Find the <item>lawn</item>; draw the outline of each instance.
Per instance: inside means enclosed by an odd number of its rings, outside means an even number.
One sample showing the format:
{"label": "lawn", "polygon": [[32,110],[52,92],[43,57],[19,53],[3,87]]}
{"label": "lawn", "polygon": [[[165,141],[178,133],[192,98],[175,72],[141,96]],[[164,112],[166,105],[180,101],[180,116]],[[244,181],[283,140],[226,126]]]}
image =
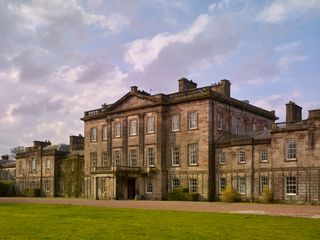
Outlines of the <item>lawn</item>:
{"label": "lawn", "polygon": [[252,215],[210,213],[184,212],[152,210],[124,209],[116,209],[80,206],[60,205],[22,204],[0,204],[0,239],[121,239],[236,239],[305,239],[320,239],[320,220],[316,219],[295,218],[289,217],[276,217]]}

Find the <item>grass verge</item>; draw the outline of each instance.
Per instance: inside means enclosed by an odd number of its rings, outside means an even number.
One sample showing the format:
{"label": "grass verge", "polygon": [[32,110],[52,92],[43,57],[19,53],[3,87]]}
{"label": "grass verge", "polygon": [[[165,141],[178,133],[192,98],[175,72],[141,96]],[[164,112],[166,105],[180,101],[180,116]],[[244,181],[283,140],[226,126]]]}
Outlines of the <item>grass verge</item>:
{"label": "grass verge", "polygon": [[187,212],[152,210],[124,209],[116,209],[81,206],[61,205],[23,204],[0,204],[0,223],[1,229],[0,239],[238,239],[291,239],[320,239],[320,219],[295,218],[291,217],[277,217],[254,215],[211,213]]}

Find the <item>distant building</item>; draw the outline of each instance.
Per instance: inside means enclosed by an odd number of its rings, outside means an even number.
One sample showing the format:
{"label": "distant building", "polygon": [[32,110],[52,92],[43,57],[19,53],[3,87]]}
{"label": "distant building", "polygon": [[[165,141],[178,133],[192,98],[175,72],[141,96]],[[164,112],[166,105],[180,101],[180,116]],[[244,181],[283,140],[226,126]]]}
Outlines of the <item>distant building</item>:
{"label": "distant building", "polygon": [[13,160],[9,160],[9,156],[7,155],[3,155],[2,157],[1,155],[0,166],[0,180],[15,180],[16,172],[16,162]]}
{"label": "distant building", "polygon": [[85,112],[83,116],[85,137],[84,169],[85,193],[87,197],[99,199],[166,199],[168,193],[174,188],[179,186],[188,188],[189,192],[198,192],[203,200],[214,200],[218,198],[217,185],[216,154],[215,156],[216,142],[226,133],[236,135],[243,135],[253,131],[261,131],[271,128],[276,118],[274,111],[269,111],[253,106],[247,101],[241,101],[230,97],[230,81],[222,80],[217,84],[197,89],[197,83],[182,77],[179,81],[179,91],[171,94],[159,94],[151,95],[133,86],[129,92],[113,104],[104,104],[101,108]]}
{"label": "distant building", "polygon": [[[79,196],[80,194],[77,186],[82,184],[77,181],[81,181],[75,175],[81,175],[82,169],[81,164],[83,164],[83,137],[81,136],[70,136],[70,145],[62,144],[51,145],[51,141],[34,141],[32,147],[26,147],[24,153],[18,153],[16,157],[16,189],[18,193],[24,193],[29,189],[40,189],[42,196],[54,197],[55,196],[63,196],[67,193],[68,196]],[[65,167],[70,165],[70,169]]]}

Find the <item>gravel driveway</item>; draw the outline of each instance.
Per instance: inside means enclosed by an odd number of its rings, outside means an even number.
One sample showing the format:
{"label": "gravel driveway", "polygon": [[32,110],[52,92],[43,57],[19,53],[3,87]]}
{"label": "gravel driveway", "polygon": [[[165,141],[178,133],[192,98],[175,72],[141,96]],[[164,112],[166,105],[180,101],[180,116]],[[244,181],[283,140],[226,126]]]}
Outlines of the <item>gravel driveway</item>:
{"label": "gravel driveway", "polygon": [[28,203],[51,204],[66,204],[86,206],[91,206],[113,208],[124,208],[149,209],[183,211],[206,212],[240,213],[243,214],[256,214],[280,216],[288,216],[314,218],[320,218],[320,206],[300,205],[276,204],[266,204],[244,203],[233,203],[211,202],[193,202],[171,201],[151,201],[111,200],[95,200],[71,198],[0,198],[0,203]]}

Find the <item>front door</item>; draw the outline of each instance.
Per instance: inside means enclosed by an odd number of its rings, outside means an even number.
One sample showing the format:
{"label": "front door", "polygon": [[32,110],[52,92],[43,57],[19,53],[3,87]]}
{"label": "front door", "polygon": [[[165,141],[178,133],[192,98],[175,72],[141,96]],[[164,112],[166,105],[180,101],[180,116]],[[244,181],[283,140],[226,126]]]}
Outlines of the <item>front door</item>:
{"label": "front door", "polygon": [[128,199],[134,199],[135,197],[135,179],[128,179]]}
{"label": "front door", "polygon": [[106,197],[106,178],[102,177],[98,177],[100,178],[97,178],[97,194],[96,199],[105,199]]}

